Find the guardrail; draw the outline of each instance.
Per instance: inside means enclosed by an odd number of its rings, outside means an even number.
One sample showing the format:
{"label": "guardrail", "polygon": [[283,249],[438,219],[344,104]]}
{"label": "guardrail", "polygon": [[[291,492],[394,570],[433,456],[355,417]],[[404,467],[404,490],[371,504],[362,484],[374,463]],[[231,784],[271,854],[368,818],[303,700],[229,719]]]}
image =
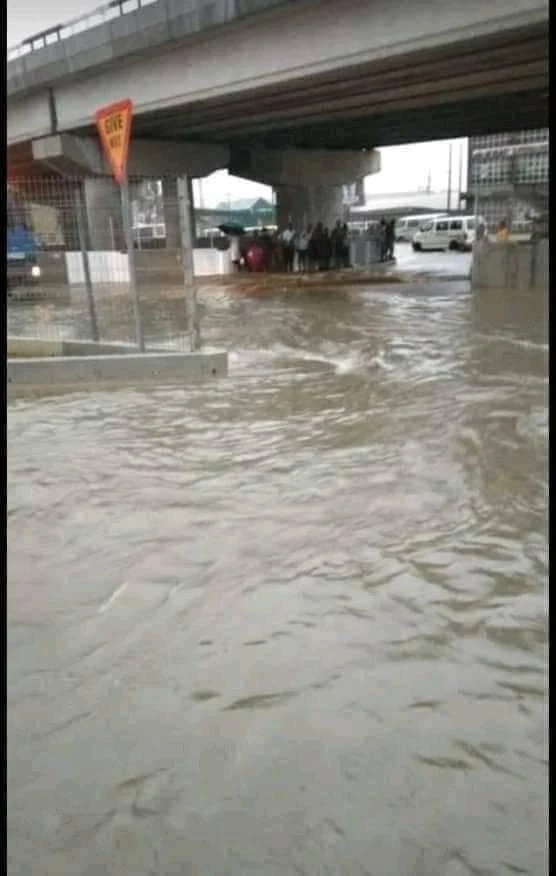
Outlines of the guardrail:
{"label": "guardrail", "polygon": [[27,38],[17,45],[8,49],[7,54],[7,62],[14,60],[76,35],[129,13],[134,12],[158,2],[158,0],[109,0],[111,1],[81,16],[64,23],[56,25]]}

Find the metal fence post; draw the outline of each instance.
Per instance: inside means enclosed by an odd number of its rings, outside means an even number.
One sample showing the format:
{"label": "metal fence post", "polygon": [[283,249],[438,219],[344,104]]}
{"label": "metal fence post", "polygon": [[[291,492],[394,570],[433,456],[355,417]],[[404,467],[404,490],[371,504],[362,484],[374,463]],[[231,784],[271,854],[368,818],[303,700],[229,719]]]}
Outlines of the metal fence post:
{"label": "metal fence post", "polygon": [[201,344],[200,337],[200,332],[194,271],[193,254],[194,241],[191,218],[193,205],[191,180],[186,176],[178,178],[178,196],[180,223],[182,257],[184,276],[184,284],[187,304],[188,330],[190,341],[190,348],[192,352],[198,350]]}
{"label": "metal fence post", "polygon": [[128,265],[130,285],[133,301],[136,329],[136,338],[138,347],[140,352],[145,352],[145,347],[144,330],[140,306],[139,295],[137,285],[135,255],[134,241],[133,237],[131,213],[131,205],[129,191],[129,182],[126,174],[121,184],[121,198],[123,227],[127,250],[128,258]]}
{"label": "metal fence post", "polygon": [[88,225],[85,206],[81,191],[81,183],[77,183],[74,192],[78,231],[82,260],[85,285],[87,297],[91,327],[91,332],[92,340],[99,341],[99,332],[93,288],[91,277],[89,258],[89,242]]}

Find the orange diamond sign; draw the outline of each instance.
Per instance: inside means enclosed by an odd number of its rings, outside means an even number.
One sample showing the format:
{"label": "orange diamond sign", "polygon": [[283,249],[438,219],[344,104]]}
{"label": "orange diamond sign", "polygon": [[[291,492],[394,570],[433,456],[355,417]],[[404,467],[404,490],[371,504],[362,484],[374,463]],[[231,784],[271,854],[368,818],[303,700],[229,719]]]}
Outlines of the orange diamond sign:
{"label": "orange diamond sign", "polygon": [[94,116],[105,155],[111,167],[114,178],[120,185],[123,181],[126,174],[133,108],[132,100],[124,100],[99,109]]}

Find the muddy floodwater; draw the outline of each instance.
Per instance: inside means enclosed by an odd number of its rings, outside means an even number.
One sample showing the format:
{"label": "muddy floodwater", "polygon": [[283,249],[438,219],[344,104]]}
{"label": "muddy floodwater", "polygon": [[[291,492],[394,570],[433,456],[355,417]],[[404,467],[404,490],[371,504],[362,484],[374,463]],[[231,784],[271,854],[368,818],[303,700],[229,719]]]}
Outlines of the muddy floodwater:
{"label": "muddy floodwater", "polygon": [[[252,876],[469,876],[543,876],[547,871],[547,642],[548,360],[546,303],[536,294],[492,292],[472,296],[467,283],[435,279],[427,283],[239,297],[230,289],[200,296],[207,348],[230,349],[230,377],[196,387],[133,388],[17,400],[8,407],[8,873],[12,876]],[[24,331],[30,308],[13,316]]]}

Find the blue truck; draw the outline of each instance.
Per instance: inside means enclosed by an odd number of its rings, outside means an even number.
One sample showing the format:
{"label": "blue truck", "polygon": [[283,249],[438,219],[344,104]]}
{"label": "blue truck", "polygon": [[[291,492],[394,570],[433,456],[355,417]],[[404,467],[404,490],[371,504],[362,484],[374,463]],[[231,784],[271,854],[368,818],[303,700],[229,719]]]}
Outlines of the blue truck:
{"label": "blue truck", "polygon": [[33,231],[29,211],[23,201],[8,189],[7,219],[7,290],[9,296],[16,288],[34,285],[40,282],[41,274],[41,269],[38,262],[39,246],[36,236]]}

